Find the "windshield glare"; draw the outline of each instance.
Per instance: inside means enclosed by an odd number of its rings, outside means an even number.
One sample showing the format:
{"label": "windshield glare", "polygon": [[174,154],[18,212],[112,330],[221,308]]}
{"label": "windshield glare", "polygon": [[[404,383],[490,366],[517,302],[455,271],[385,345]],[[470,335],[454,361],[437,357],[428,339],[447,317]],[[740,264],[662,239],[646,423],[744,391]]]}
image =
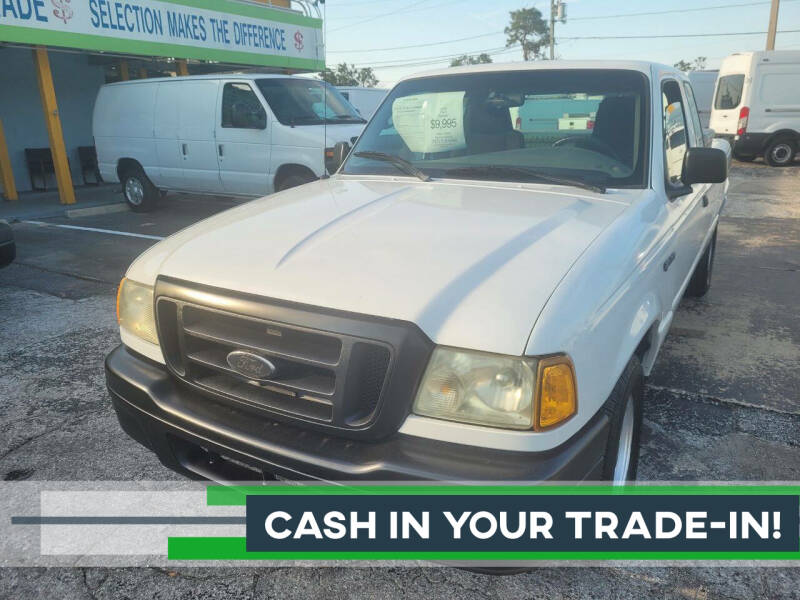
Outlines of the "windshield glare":
{"label": "windshield glare", "polygon": [[310,79],[266,78],[255,81],[276,117],[283,125],[311,125],[327,123],[362,123],[366,122],[336,88],[320,81]]}
{"label": "windshield glare", "polygon": [[536,173],[611,187],[645,187],[646,181],[645,163],[649,103],[646,77],[639,72],[620,70],[569,70],[565,69],[448,75],[410,80],[398,84],[371,120],[343,168],[343,173],[398,175],[397,169],[388,163],[355,156],[360,152],[380,152],[401,157],[433,177],[511,181],[536,181]]}

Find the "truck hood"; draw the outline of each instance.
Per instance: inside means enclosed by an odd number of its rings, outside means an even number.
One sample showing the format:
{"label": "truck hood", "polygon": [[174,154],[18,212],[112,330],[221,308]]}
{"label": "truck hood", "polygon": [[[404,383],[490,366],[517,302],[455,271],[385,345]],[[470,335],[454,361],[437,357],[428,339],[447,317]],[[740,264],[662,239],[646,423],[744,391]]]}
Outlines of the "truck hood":
{"label": "truck hood", "polygon": [[603,196],[566,187],[454,181],[425,182],[407,179],[333,178],[253,201],[196,224],[154,246],[133,264],[127,277],[152,285],[159,274],[215,287],[316,306],[413,322],[438,344],[516,355],[522,354],[534,322],[557,285],[584,250],[628,205],[610,193]]}

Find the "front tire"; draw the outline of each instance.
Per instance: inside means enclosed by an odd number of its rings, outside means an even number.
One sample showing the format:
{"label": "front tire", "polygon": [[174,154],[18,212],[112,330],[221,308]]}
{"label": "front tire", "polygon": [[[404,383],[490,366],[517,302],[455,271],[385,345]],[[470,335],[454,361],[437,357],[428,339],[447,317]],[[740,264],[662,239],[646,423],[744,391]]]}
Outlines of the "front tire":
{"label": "front tire", "polygon": [[773,167],[779,167],[786,166],[792,163],[794,159],[797,149],[796,144],[792,139],[783,138],[775,141],[770,144],[765,151],[764,156],[766,162]]}
{"label": "front tire", "polygon": [[124,198],[130,209],[135,212],[148,212],[154,209],[159,195],[159,191],[152,183],[141,168],[136,168],[125,172],[121,178]]}
{"label": "front tire", "polygon": [[644,378],[642,367],[638,356],[632,356],[604,408],[610,418],[610,426],[602,473],[603,480],[610,481],[614,485],[622,485],[636,479],[640,449],[643,408]]}
{"label": "front tire", "polygon": [[717,231],[715,230],[707,247],[696,267],[691,279],[686,290],[686,295],[693,297],[701,297],[705,295],[710,288],[714,262]]}
{"label": "front tire", "polygon": [[276,191],[280,192],[291,188],[300,186],[315,180],[315,178],[310,178],[312,177],[296,174],[290,175],[284,178],[279,184]]}

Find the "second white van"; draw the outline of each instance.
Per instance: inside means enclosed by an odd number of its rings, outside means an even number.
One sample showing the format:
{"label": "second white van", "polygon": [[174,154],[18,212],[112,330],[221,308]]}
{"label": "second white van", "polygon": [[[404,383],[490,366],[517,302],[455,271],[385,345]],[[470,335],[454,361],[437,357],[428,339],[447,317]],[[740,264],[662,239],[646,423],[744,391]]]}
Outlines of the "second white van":
{"label": "second white van", "polygon": [[734,157],[740,160],[749,161],[761,155],[771,166],[783,166],[791,164],[800,146],[800,51],[764,51],[732,54],[723,60],[716,85],[710,124],[717,136],[727,138],[733,146]]}
{"label": "second white van", "polygon": [[352,142],[360,133],[366,121],[333,86],[314,79],[279,75],[251,74],[216,75],[153,79],[109,84],[101,88],[94,109],[93,128],[101,175],[105,181],[121,181],[126,202],[135,211],[153,210],[160,193],[171,191],[257,197],[313,181],[325,175],[336,142]]}

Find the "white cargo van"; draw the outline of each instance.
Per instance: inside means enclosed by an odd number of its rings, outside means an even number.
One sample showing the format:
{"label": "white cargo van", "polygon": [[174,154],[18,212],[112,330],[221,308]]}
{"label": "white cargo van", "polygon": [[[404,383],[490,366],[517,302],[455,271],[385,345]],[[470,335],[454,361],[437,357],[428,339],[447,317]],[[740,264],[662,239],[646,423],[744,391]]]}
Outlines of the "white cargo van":
{"label": "white cargo van", "polygon": [[339,86],[338,89],[341,93],[358,111],[364,117],[369,119],[378,107],[386,95],[388,90],[379,88],[353,87]]}
{"label": "white cargo van", "polygon": [[800,144],[800,51],[764,51],[732,54],[722,62],[716,86],[710,125],[718,136],[727,138],[733,145],[735,158],[749,162],[761,154],[771,166],[785,166],[792,162]]}
{"label": "white cargo van", "polygon": [[698,70],[687,73],[693,90],[701,123],[704,128],[710,127],[710,117],[714,94],[715,85],[719,70]]}
{"label": "white cargo van", "polygon": [[332,147],[338,142],[352,140],[360,134],[365,121],[334,87],[317,80],[279,75],[251,74],[220,74],[207,76],[153,79],[110,84],[102,87],[95,105],[93,128],[101,174],[105,181],[122,181],[124,198],[133,210],[144,211],[153,209],[159,192],[176,191],[257,197],[312,181],[326,174],[326,156],[332,157]]}

